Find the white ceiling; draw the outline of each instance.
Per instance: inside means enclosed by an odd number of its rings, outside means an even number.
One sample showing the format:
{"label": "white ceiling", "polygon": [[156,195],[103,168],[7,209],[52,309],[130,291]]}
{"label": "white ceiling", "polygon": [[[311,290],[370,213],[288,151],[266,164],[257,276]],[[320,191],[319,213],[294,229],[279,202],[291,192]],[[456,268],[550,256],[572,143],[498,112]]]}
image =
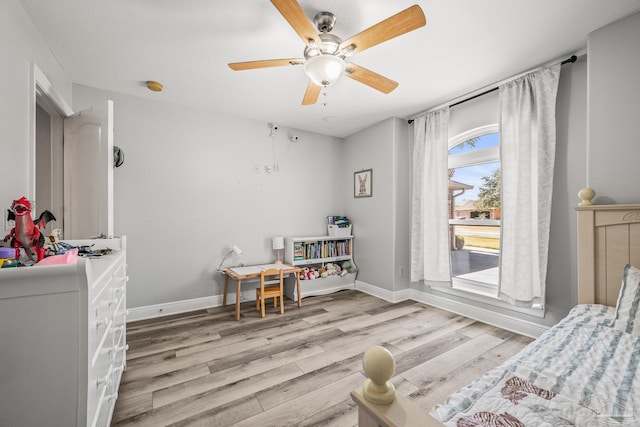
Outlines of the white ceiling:
{"label": "white ceiling", "polygon": [[[426,16],[426,26],[355,55],[348,60],[399,82],[398,88],[386,95],[348,78],[342,78],[328,89],[315,106],[302,106],[301,101],[307,82],[301,66],[235,71],[226,66],[229,62],[303,57],[303,42],[273,5],[265,0],[19,0],[73,82],[102,89],[191,106],[338,137],[344,137],[389,117],[408,118],[424,110],[553,60],[586,48],[587,35],[594,30],[640,10],[640,0],[438,0],[418,1]],[[338,19],[333,33],[345,39],[414,4],[416,0],[298,0],[310,21],[317,12],[325,10],[334,13]],[[164,84],[164,92],[152,93],[143,86],[145,80],[157,80]]]}

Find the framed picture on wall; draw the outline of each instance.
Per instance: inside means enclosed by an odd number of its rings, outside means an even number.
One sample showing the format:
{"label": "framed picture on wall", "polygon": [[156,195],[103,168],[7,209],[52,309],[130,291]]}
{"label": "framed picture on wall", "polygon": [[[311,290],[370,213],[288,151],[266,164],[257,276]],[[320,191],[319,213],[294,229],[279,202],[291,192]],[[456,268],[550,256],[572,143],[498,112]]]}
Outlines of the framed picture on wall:
{"label": "framed picture on wall", "polygon": [[367,169],[355,172],[354,173],[354,198],[368,197],[372,197],[372,169]]}

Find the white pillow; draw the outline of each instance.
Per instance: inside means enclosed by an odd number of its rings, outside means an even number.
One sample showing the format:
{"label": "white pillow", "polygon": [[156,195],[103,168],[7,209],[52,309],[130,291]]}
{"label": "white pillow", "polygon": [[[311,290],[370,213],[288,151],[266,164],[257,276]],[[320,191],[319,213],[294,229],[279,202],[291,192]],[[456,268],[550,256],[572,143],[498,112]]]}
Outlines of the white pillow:
{"label": "white pillow", "polygon": [[617,302],[614,327],[640,337],[640,270],[630,265],[626,265],[624,269],[624,275]]}

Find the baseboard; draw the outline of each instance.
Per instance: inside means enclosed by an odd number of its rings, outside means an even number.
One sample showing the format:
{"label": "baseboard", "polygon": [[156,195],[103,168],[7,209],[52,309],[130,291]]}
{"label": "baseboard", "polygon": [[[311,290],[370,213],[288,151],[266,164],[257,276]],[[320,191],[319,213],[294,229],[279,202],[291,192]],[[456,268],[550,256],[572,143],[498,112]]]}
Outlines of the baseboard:
{"label": "baseboard", "polygon": [[[530,337],[536,338],[549,329],[548,327],[483,308],[448,299],[437,295],[429,294],[413,289],[405,289],[398,291],[390,291],[361,281],[355,280],[355,289],[393,303],[410,299],[419,302],[423,303],[507,330]],[[222,295],[186,300],[147,306],[128,309],[127,322],[147,319],[215,307],[222,305]],[[255,289],[241,293],[241,301],[255,300]],[[227,299],[228,304],[235,302],[235,293],[229,293]]]}
{"label": "baseboard", "polygon": [[396,291],[391,291],[360,281],[356,280],[355,285],[356,289],[389,302],[393,302],[394,303],[403,301],[411,298],[410,289],[407,289],[395,292]]}
{"label": "baseboard", "polygon": [[548,327],[497,312],[430,294],[425,293],[414,289],[407,289],[399,291],[391,291],[380,288],[361,281],[356,281],[356,289],[390,302],[398,302],[410,299],[416,301],[479,321],[513,332],[530,337],[536,338],[549,329]]}
{"label": "baseboard", "polygon": [[[133,308],[128,309],[127,322],[132,322],[147,319],[182,313],[215,307],[222,306],[223,298],[222,295],[212,296],[166,303]],[[255,289],[241,292],[241,302],[255,300]],[[235,304],[236,292],[227,294],[227,304]]]}
{"label": "baseboard", "polygon": [[411,289],[411,299],[415,301],[420,302],[457,314],[494,326],[529,337],[536,338],[549,329],[548,327],[515,317],[496,312],[483,308],[463,303],[438,296]]}

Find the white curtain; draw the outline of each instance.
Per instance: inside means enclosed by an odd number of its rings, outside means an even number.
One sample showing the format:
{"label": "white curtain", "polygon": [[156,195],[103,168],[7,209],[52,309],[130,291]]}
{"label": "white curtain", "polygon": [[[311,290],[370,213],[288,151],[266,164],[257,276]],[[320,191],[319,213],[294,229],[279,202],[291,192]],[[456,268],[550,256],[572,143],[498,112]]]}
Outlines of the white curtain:
{"label": "white curtain", "polygon": [[442,109],[420,116],[414,120],[413,180],[411,222],[411,281],[424,280],[426,284],[451,285],[451,273],[449,247],[448,214],[448,132],[449,107]]}
{"label": "white curtain", "polygon": [[501,251],[499,297],[513,305],[528,306],[539,304],[544,308],[552,192],[556,137],[555,110],[560,64],[528,74],[500,86],[500,130],[502,211],[501,226]]}

